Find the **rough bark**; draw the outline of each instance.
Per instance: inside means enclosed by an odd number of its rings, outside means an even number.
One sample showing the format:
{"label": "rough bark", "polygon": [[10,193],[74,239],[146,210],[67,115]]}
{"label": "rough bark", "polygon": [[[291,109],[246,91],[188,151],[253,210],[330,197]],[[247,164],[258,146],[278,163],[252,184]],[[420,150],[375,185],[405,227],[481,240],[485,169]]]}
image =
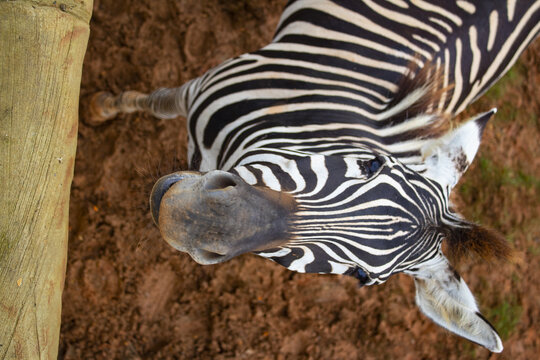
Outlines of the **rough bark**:
{"label": "rough bark", "polygon": [[78,124],[78,104],[82,64],[88,40],[92,0],[34,1],[12,1],[0,0],[0,359],[57,359],[61,309],[61,297],[64,283],[67,249],[69,194],[73,174]]}

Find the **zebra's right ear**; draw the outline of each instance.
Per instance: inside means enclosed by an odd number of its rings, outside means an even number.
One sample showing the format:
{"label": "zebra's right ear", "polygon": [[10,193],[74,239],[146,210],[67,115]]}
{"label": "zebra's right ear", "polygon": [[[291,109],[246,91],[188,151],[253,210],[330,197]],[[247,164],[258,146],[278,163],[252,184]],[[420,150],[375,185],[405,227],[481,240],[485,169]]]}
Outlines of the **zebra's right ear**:
{"label": "zebra's right ear", "polygon": [[466,284],[456,271],[450,266],[447,259],[440,253],[436,258],[425,264],[415,273],[416,297],[416,302],[422,312],[436,323],[450,331],[482,346],[493,352],[500,352],[504,349],[501,340],[493,326],[480,314],[474,298]]}
{"label": "zebra's right ear", "polygon": [[496,109],[492,109],[491,111],[481,114],[462,125],[456,129],[442,136],[427,143],[422,149],[422,157],[427,170],[423,175],[438,182],[444,188],[450,192],[457,183],[461,176],[472,162],[476,154],[480,144],[482,134],[486,124],[492,115],[496,113]]}

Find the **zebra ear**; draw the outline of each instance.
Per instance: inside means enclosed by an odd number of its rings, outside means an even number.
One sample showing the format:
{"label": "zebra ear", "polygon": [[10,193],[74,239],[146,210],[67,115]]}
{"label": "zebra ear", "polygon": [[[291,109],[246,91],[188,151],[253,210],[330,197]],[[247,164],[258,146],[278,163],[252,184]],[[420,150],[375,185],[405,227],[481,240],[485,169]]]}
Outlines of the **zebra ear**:
{"label": "zebra ear", "polygon": [[474,298],[467,285],[459,275],[449,264],[447,260],[442,254],[415,273],[416,297],[416,302],[422,312],[439,325],[456,334],[485,347],[492,352],[501,352],[503,348],[500,338],[493,326],[480,314]]}
{"label": "zebra ear", "polygon": [[429,143],[422,148],[422,155],[426,169],[424,176],[431,178],[439,183],[449,191],[457,184],[461,176],[472,162],[480,145],[481,137],[486,124],[492,115],[496,113],[496,109],[493,109],[488,112],[483,113],[470,120],[458,128]]}

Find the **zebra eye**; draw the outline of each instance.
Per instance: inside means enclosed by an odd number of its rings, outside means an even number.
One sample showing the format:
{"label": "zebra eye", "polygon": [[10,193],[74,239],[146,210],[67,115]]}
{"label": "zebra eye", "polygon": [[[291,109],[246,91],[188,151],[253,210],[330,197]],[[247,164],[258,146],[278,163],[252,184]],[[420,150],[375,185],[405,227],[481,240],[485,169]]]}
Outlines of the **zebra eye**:
{"label": "zebra eye", "polygon": [[361,287],[369,283],[373,283],[367,272],[361,268],[357,266],[356,267],[352,267],[347,270],[344,274],[345,275],[353,276],[355,278],[359,280],[358,286]]}
{"label": "zebra eye", "polygon": [[367,162],[365,168],[368,174],[371,175],[372,175],[378,171],[382,165],[382,161],[380,159],[376,158]]}
{"label": "zebra eye", "polygon": [[357,268],[356,271],[355,276],[359,281],[359,286],[361,287],[365,285],[369,280],[369,276],[368,275],[363,269],[359,268]]}
{"label": "zebra eye", "polygon": [[379,160],[377,159],[370,161],[370,167],[369,167],[371,172],[375,172],[380,168],[381,164]]}

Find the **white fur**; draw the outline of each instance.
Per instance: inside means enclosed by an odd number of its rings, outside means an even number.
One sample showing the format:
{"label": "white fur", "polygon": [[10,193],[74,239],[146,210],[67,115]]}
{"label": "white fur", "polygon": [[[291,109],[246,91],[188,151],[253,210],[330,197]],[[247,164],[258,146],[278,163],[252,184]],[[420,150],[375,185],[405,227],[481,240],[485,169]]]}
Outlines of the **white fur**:
{"label": "white fur", "polygon": [[462,125],[456,129],[439,138],[427,143],[422,149],[422,155],[426,169],[424,176],[436,181],[444,187],[449,193],[459,180],[461,176],[472,162],[480,145],[482,130],[477,120],[483,117],[490,116],[497,111],[493,108],[491,111],[481,114]]}
{"label": "white fur", "polygon": [[425,264],[415,273],[416,295],[416,302],[422,312],[436,323],[452,332],[479,344],[494,352],[501,352],[503,348],[500,338],[489,323],[478,315],[479,311],[473,296],[463,279],[457,279],[454,272],[443,255],[439,254],[436,258]]}

